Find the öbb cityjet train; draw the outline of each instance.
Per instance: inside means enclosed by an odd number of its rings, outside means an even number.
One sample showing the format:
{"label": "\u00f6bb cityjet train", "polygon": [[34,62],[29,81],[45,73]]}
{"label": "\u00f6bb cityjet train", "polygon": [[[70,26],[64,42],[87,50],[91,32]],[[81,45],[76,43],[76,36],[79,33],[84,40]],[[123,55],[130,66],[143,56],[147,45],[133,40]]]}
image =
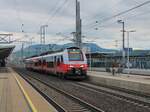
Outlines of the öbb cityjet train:
{"label": "\u00f6bb cityjet train", "polygon": [[59,52],[53,53],[41,56],[33,57],[34,58],[29,58],[25,60],[26,68],[30,70],[39,71],[45,73],[51,73],[56,74],[60,77],[78,79],[83,79],[87,77],[87,60],[85,55],[83,51],[76,47],[71,47]]}

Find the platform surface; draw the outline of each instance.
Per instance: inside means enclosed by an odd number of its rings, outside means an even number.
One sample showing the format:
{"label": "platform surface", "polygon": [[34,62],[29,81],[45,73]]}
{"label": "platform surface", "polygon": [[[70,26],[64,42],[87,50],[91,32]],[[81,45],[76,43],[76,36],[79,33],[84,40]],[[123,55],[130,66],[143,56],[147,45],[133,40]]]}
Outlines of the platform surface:
{"label": "platform surface", "polygon": [[90,71],[88,71],[88,75],[93,76],[99,77],[103,77],[115,79],[126,80],[136,82],[145,83],[150,84],[150,76],[135,75],[129,74],[115,73],[115,74],[113,77],[112,73],[104,72]]}
{"label": "platform surface", "polygon": [[134,90],[136,91],[150,94],[150,76],[135,75],[127,74],[122,74],[118,73],[120,74],[116,73],[113,77],[112,73],[104,72],[88,71],[88,75],[90,80],[95,83],[100,84],[106,85],[109,86],[113,86],[121,88],[129,89],[130,90]]}
{"label": "platform surface", "polygon": [[0,112],[56,112],[55,108],[51,105],[35,90],[21,77],[12,69],[10,68],[0,68]]}

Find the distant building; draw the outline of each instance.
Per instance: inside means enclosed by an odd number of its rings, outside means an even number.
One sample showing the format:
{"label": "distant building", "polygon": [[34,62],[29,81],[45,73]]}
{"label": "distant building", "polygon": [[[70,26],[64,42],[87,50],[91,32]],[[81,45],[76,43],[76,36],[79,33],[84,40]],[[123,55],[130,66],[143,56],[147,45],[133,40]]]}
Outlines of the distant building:
{"label": "distant building", "polygon": [[[91,66],[94,67],[110,67],[113,65],[111,64],[115,62],[116,66],[119,66],[120,62],[121,64],[122,58],[122,52],[110,53],[111,52],[107,53],[98,52],[96,53],[86,54],[88,60],[88,64],[90,60],[89,56],[91,55]],[[131,66],[130,68],[146,69],[150,69],[150,50],[130,50],[130,62]],[[127,61],[127,53],[125,57],[126,59]],[[125,67],[127,67],[126,65]]]}

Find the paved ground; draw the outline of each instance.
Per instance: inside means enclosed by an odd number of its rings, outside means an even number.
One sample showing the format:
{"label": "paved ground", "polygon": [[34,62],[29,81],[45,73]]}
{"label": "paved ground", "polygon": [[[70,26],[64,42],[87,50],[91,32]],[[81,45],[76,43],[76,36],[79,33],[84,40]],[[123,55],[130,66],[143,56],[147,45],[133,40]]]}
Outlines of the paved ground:
{"label": "paved ground", "polygon": [[[150,69],[136,69],[132,68],[128,69],[126,67],[123,71],[123,73],[130,73],[134,75],[138,74],[139,75],[145,75],[150,76]],[[90,69],[89,67],[90,72],[91,71],[106,72],[106,68],[103,68],[99,67],[101,68],[97,67],[92,67],[91,70]],[[118,68],[115,69],[118,70]],[[112,69],[111,67],[110,69]]]}
{"label": "paved ground", "polygon": [[23,79],[15,72],[10,68],[0,68],[0,112],[31,112],[31,110],[34,112],[56,112],[56,111],[53,106],[52,106],[36,91]]}
{"label": "paved ground", "polygon": [[120,88],[132,90],[143,93],[150,94],[150,76],[133,75],[127,74],[115,74],[113,77],[112,73],[103,72],[89,71],[88,72],[89,78],[91,82],[98,84],[106,85],[107,86],[112,86]]}
{"label": "paved ground", "polygon": [[16,81],[12,75],[8,72],[6,71],[8,70],[1,69],[0,74],[0,112],[29,112],[30,110],[30,109],[28,105],[28,104],[24,98],[24,97],[17,84]]}
{"label": "paved ground", "polygon": [[114,77],[112,74],[113,73],[104,72],[90,71],[88,71],[88,75],[93,76],[105,77],[109,78],[118,79],[126,80],[138,82],[150,84],[150,76],[135,75],[127,74],[115,73]]}

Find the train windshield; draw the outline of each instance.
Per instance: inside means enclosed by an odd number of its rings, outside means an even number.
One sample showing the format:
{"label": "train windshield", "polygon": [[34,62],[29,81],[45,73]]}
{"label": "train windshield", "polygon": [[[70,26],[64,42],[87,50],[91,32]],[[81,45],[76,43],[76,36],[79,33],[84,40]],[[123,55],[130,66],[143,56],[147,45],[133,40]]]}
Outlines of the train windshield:
{"label": "train windshield", "polygon": [[83,61],[83,55],[80,49],[68,49],[68,53],[69,61]]}

